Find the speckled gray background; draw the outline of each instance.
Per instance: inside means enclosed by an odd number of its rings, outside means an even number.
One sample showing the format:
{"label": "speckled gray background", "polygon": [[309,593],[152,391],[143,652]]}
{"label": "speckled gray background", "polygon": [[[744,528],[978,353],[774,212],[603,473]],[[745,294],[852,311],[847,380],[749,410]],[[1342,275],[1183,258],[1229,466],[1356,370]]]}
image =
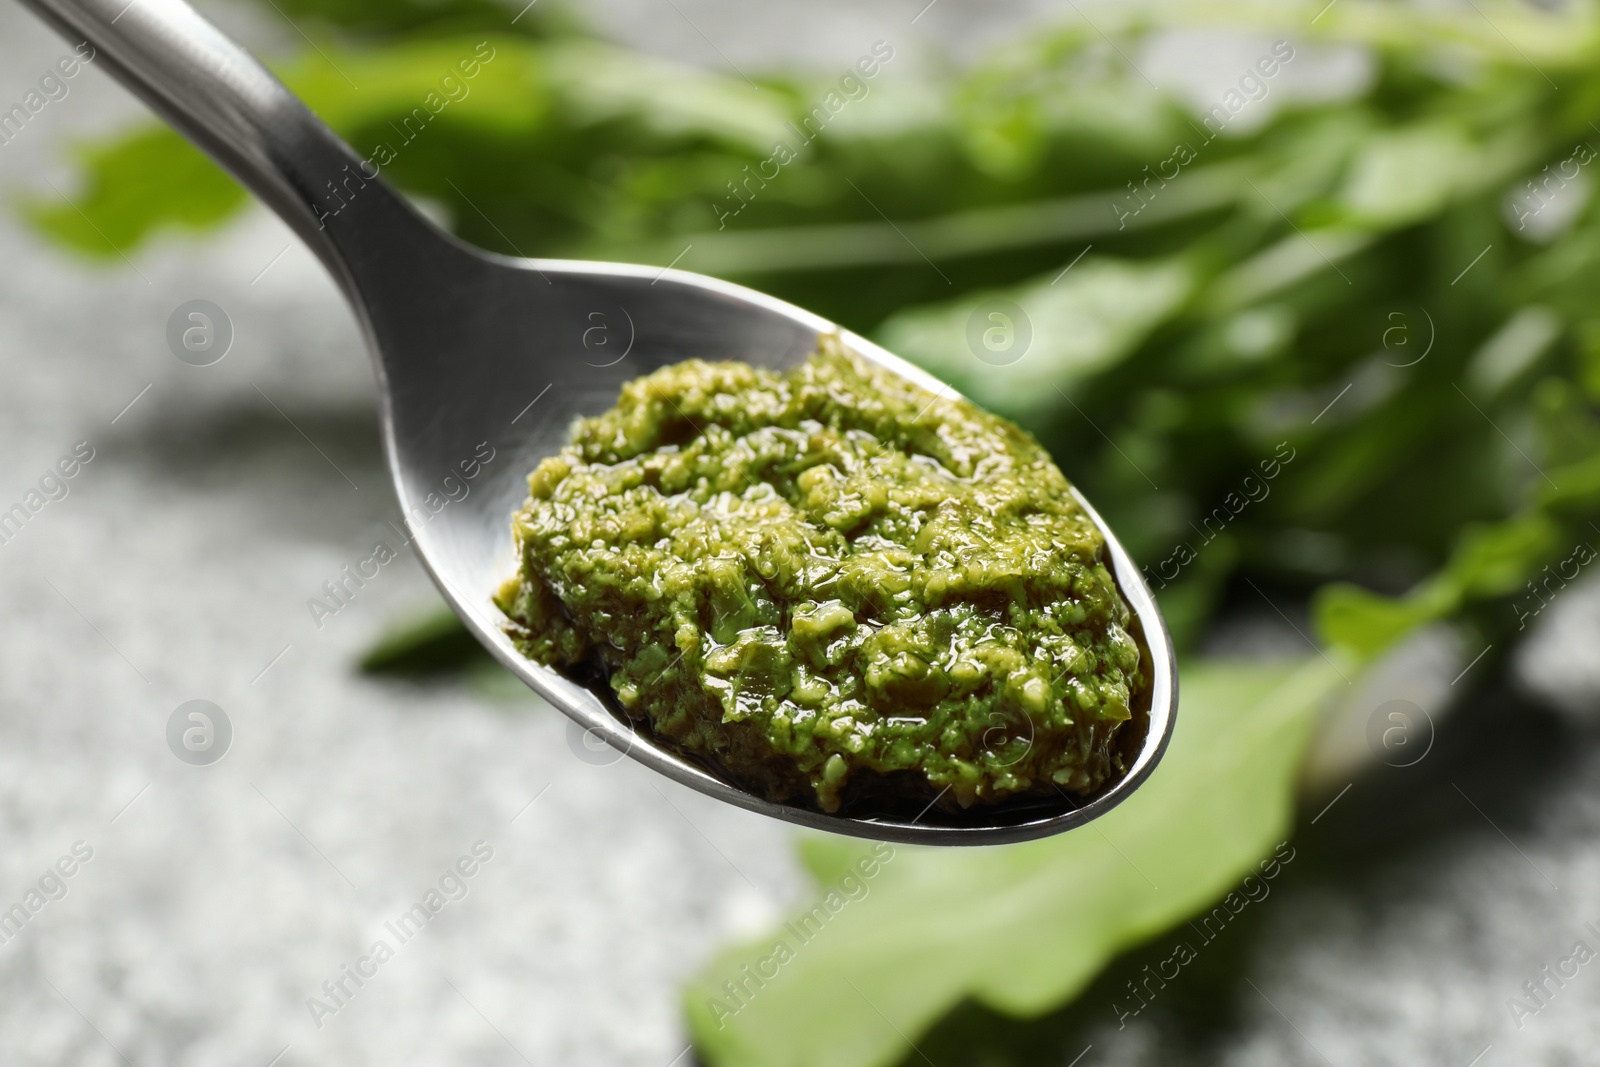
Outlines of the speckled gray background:
{"label": "speckled gray background", "polygon": [[[351,319],[322,270],[261,210],[204,243],[169,237],[133,260],[88,267],[42,245],[5,212],[0,227],[0,510],[17,501],[75,442],[89,441],[95,458],[0,554],[0,911],[81,840],[94,854],[19,935],[0,945],[0,1062],[12,1064],[244,1065],[536,1064],[661,1066],[689,1062],[677,1009],[678,982],[726,938],[758,928],[805,891],[785,828],[704,800],[631,765],[589,766],[569,750],[565,721],[534,698],[448,683],[420,687],[361,678],[351,663],[391,619],[430,604],[430,584],[409,556],[391,565],[319,631],[304,605],[326,579],[367,554],[394,505],[380,464],[368,366]],[[1301,820],[1298,858],[1271,896],[1123,1032],[1108,1007],[1122,981],[1166,950],[1134,953],[1068,1012],[1022,1026],[963,1011],[921,1045],[935,1063],[1212,1064],[1588,1064],[1600,1042],[1600,966],[1586,967],[1519,1032],[1505,1004],[1542,965],[1555,963],[1600,915],[1600,763],[1587,722],[1600,681],[1600,596],[1573,589],[1550,612],[1525,664],[1565,710],[1542,710],[1504,685],[1457,712],[1423,765],[1364,776],[1313,826],[1320,795]],[[966,55],[1056,5],[942,0],[910,26],[920,2],[607,0],[591,5],[596,20],[632,43],[706,64],[845,63],[880,35],[903,43],[912,63],[937,63],[936,43]],[[71,194],[63,152],[74,138],[121,125],[141,109],[94,69],[0,152],[0,195]],[[304,1004],[480,839],[494,852],[469,887],[319,1031]],[[0,6],[0,103],[10,105],[67,48],[9,2]],[[177,304],[201,297],[223,306],[237,330],[232,352],[212,368],[185,366],[166,349],[165,321]],[[168,752],[163,731],[174,707],[200,697],[220,704],[234,725],[233,749],[214,767],[188,767]],[[288,43],[293,31],[256,13],[207,8],[258,44]]]}

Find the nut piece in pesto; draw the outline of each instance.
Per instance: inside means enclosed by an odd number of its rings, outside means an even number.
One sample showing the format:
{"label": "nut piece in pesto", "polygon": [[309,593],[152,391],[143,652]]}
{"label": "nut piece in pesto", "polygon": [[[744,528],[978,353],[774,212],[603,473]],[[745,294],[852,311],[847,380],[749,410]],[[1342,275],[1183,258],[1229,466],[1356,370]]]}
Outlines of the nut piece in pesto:
{"label": "nut piece in pesto", "polygon": [[1129,632],[1130,611],[1108,570],[1106,543],[1045,451],[1023,430],[962,400],[945,399],[851,354],[832,336],[810,360],[784,375],[740,363],[683,362],[627,383],[614,410],[577,423],[570,445],[531,473],[529,499],[513,520],[521,570],[497,594],[513,639],[523,654],[554,668],[606,676],[622,711],[655,737],[772,800],[837,812],[866,809],[888,797],[940,802],[952,810],[1026,796],[1093,795],[1126,771],[1120,734],[1144,690],[1140,645]]}

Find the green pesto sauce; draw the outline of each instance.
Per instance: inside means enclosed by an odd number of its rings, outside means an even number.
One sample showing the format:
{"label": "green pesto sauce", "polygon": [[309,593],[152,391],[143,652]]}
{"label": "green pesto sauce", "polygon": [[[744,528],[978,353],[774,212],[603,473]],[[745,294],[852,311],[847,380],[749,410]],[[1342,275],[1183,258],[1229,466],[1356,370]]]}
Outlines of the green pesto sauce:
{"label": "green pesto sauce", "polygon": [[1130,613],[1108,570],[1104,539],[1069,492],[1068,482],[1031,435],[965,401],[944,399],[850,354],[832,337],[812,359],[783,376],[738,363],[683,362],[627,383],[614,410],[578,423],[569,446],[530,475],[530,498],[513,522],[521,569],[497,597],[523,654],[556,668],[602,670],[625,712],[650,732],[768,798],[838,811],[843,803],[893,790],[931,798],[946,790],[962,808],[1020,794],[1096,792],[1124,771],[1116,736],[1140,683],[1140,649],[1127,630]]}

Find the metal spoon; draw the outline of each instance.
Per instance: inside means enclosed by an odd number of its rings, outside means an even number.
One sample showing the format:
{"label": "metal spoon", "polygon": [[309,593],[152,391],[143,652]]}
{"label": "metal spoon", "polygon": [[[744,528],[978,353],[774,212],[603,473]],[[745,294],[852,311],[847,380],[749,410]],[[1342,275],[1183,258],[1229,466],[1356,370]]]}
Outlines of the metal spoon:
{"label": "metal spoon", "polygon": [[[1079,498],[1106,537],[1118,582],[1135,613],[1151,660],[1153,688],[1146,733],[1126,774],[1103,794],[1079,804],[1067,798],[951,814],[933,807],[911,817],[842,817],[774,803],[744,791],[633,729],[612,713],[604,685],[591,690],[520,655],[505,636],[490,594],[516,567],[508,519],[526,495],[525,474],[562,444],[572,417],[609,409],[624,381],[682,359],[743,360],[777,370],[807,359],[833,323],[757,292],[693,273],[623,264],[506,258],[468,247],[432,225],[377,177],[382,165],[362,161],[253,58],[180,0],[24,0],[71,41],[87,40],[116,76],[274,209],[318,255],[344,290],[364,329],[378,379],[384,442],[400,506],[411,523],[417,552],[457,615],[502,664],[582,727],[662,774],[728,803],[814,828],[878,839],[935,844],[992,844],[1046,836],[1078,826],[1108,811],[1147,778],[1165,747],[1175,720],[1177,677],[1170,636],[1140,572],[1096,513]],[[842,333],[853,351],[931,389],[948,388],[860,336]]]}

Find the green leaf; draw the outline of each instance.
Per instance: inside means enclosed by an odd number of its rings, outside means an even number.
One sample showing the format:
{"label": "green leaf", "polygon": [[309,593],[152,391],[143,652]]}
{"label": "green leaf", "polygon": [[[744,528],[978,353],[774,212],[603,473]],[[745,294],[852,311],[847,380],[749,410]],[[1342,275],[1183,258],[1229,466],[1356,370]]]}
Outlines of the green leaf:
{"label": "green leaf", "polygon": [[[402,122],[417,109],[429,115],[428,101],[449,100],[451,91],[461,98],[445,104],[428,126],[465,129],[479,135],[524,135],[549,108],[533,45],[521,39],[477,36],[399,44],[371,51],[342,51],[329,46],[279,70],[284,82],[321,118],[362,152],[372,151],[376,138],[387,138],[405,162],[406,143],[389,122]],[[164,126],[147,128],[79,152],[84,186],[67,204],[57,197],[22,197],[22,211],[37,227],[66,246],[89,256],[111,257],[130,252],[165,226],[197,231],[217,225],[246,207],[248,195],[228,174],[177,133]],[[471,79],[462,78],[457,63],[476,60],[480,43],[495,51]]]}
{"label": "green leaf", "polygon": [[[596,42],[475,35],[393,41],[372,49],[322,45],[277,70],[287,86],[360,154],[381,164],[386,177],[409,189],[454,200],[470,216],[480,201],[505,218],[505,205],[482,191],[512,181],[521,204],[554,197],[568,209],[593,197],[622,174],[647,170],[652,159],[678,163],[691,146],[712,145],[742,158],[768,155],[794,105],[784,93]],[[23,199],[24,210],[38,227],[76,251],[106,257],[129,252],[164,227],[203,228],[222,222],[249,203],[235,182],[177,134],[163,127],[143,129],[82,153],[82,187],[69,204],[53,197]],[[634,206],[607,202],[603,219],[626,216]],[[737,177],[738,165],[723,158],[715,173]],[[721,190],[709,182],[711,191],[699,205],[709,219],[711,201]],[[463,194],[450,180],[478,191]],[[528,159],[544,169],[528,170]]]}
{"label": "green leaf", "polygon": [[1518,311],[1477,350],[1466,367],[1466,379],[1472,394],[1482,401],[1494,400],[1510,386],[1525,376],[1561,335],[1563,324],[1559,316],[1546,307],[1531,305]]}
{"label": "green leaf", "polygon": [[1553,468],[1548,472],[1554,486],[1540,485],[1540,504],[1553,511],[1593,511],[1600,502],[1600,451],[1588,457],[1557,468]]}
{"label": "green leaf", "polygon": [[359,664],[361,670],[368,673],[407,676],[418,676],[452,672],[485,660],[488,656],[484,648],[450,608],[441,604],[424,614],[402,617],[381,634],[378,640],[362,657]]}
{"label": "green leaf", "polygon": [[[1169,752],[1150,780],[1125,803],[1092,825],[1055,838],[1003,848],[948,850],[896,846],[869,878],[855,865],[874,850],[845,838],[813,839],[804,845],[807,865],[843,904],[804,942],[787,926],[716,959],[686,990],[686,1013],[702,1059],[716,1067],[877,1067],[901,1060],[914,1040],[951,1007],[969,996],[1001,1012],[1033,1016],[1058,1006],[1081,990],[1114,955],[1176,925],[1221,896],[1290,828],[1298,761],[1318,706],[1341,678],[1321,658],[1282,665],[1195,663],[1184,668],[1182,706]],[[758,989],[747,977],[783,940],[791,957]],[[744,981],[749,994],[736,1000],[724,983]]]}
{"label": "green leaf", "polygon": [[1540,513],[1535,512],[1496,523],[1471,526],[1464,531],[1444,571],[1445,578],[1459,591],[1459,597],[1492,598],[1508,596],[1521,588],[1529,575],[1533,573],[1561,547],[1562,534],[1557,523]]}
{"label": "green leaf", "polygon": [[[1063,406],[1075,383],[1117,364],[1184,304],[1195,285],[1194,271],[1183,257],[1145,262],[1091,256],[1063,275],[1060,267],[1026,285],[1010,290],[972,293],[949,303],[909,310],[891,317],[877,333],[880,343],[954,385],[975,402],[1027,423]],[[1021,356],[1009,363],[1005,345],[1023,346],[1024,331],[1032,336]],[[1020,308],[1022,313],[986,307],[990,301],[1004,301]],[[997,349],[985,350],[984,335],[994,329]]]}
{"label": "green leaf", "polygon": [[98,258],[114,258],[137,247],[152,231],[164,225],[195,231],[210,228],[237,213],[248,201],[246,191],[199,150],[171,129],[162,127],[143,130],[103,145],[80,150],[79,159],[87,181],[69,204],[58,197],[23,196],[18,199],[21,212],[38,229],[72,251]]}
{"label": "green leaf", "polygon": [[[435,121],[488,134],[526,134],[552,107],[538,46],[520,38],[476,35],[392,43],[380,49],[342,50],[327,48],[309,54],[278,72],[287,86],[336,132],[347,137],[368,126],[401,120],[419,110],[430,128]],[[357,151],[366,151],[367,144],[354,144]],[[468,77],[459,65],[476,72]]]}
{"label": "green leaf", "polygon": [[1341,198],[1355,222],[1376,227],[1394,227],[1437,214],[1461,189],[1479,179],[1480,153],[1459,124],[1438,122],[1384,132],[1371,137],[1359,150]]}
{"label": "green leaf", "polygon": [[659,136],[704,136],[765,156],[779,139],[789,139],[784,124],[790,118],[791,104],[776,91],[751,86],[739,79],[590,41],[565,41],[544,49],[553,84],[562,95],[576,122],[588,124],[628,117]]}
{"label": "green leaf", "polygon": [[514,32],[535,36],[543,35],[551,29],[571,22],[571,13],[562,9],[552,10],[549,4],[497,3],[493,0],[272,0],[273,5],[299,25],[303,19],[322,21],[359,32],[381,35],[409,32],[427,32],[433,34],[470,28],[504,31],[510,22]]}
{"label": "green leaf", "polygon": [[1389,598],[1347,583],[1333,583],[1319,589],[1313,599],[1312,614],[1320,637],[1359,659],[1369,659],[1387,649],[1420,625],[1447,617],[1470,601],[1503,598],[1517,592],[1562,545],[1563,531],[1560,524],[1536,510],[1498,523],[1473,524],[1462,531],[1445,567],[1401,598]]}
{"label": "green leaf", "polygon": [[1437,617],[1442,606],[1415,599],[1386,597],[1350,583],[1337,582],[1321,587],[1313,597],[1312,613],[1318,635],[1325,643],[1334,645],[1363,660],[1372,658],[1400,640],[1417,627]]}

